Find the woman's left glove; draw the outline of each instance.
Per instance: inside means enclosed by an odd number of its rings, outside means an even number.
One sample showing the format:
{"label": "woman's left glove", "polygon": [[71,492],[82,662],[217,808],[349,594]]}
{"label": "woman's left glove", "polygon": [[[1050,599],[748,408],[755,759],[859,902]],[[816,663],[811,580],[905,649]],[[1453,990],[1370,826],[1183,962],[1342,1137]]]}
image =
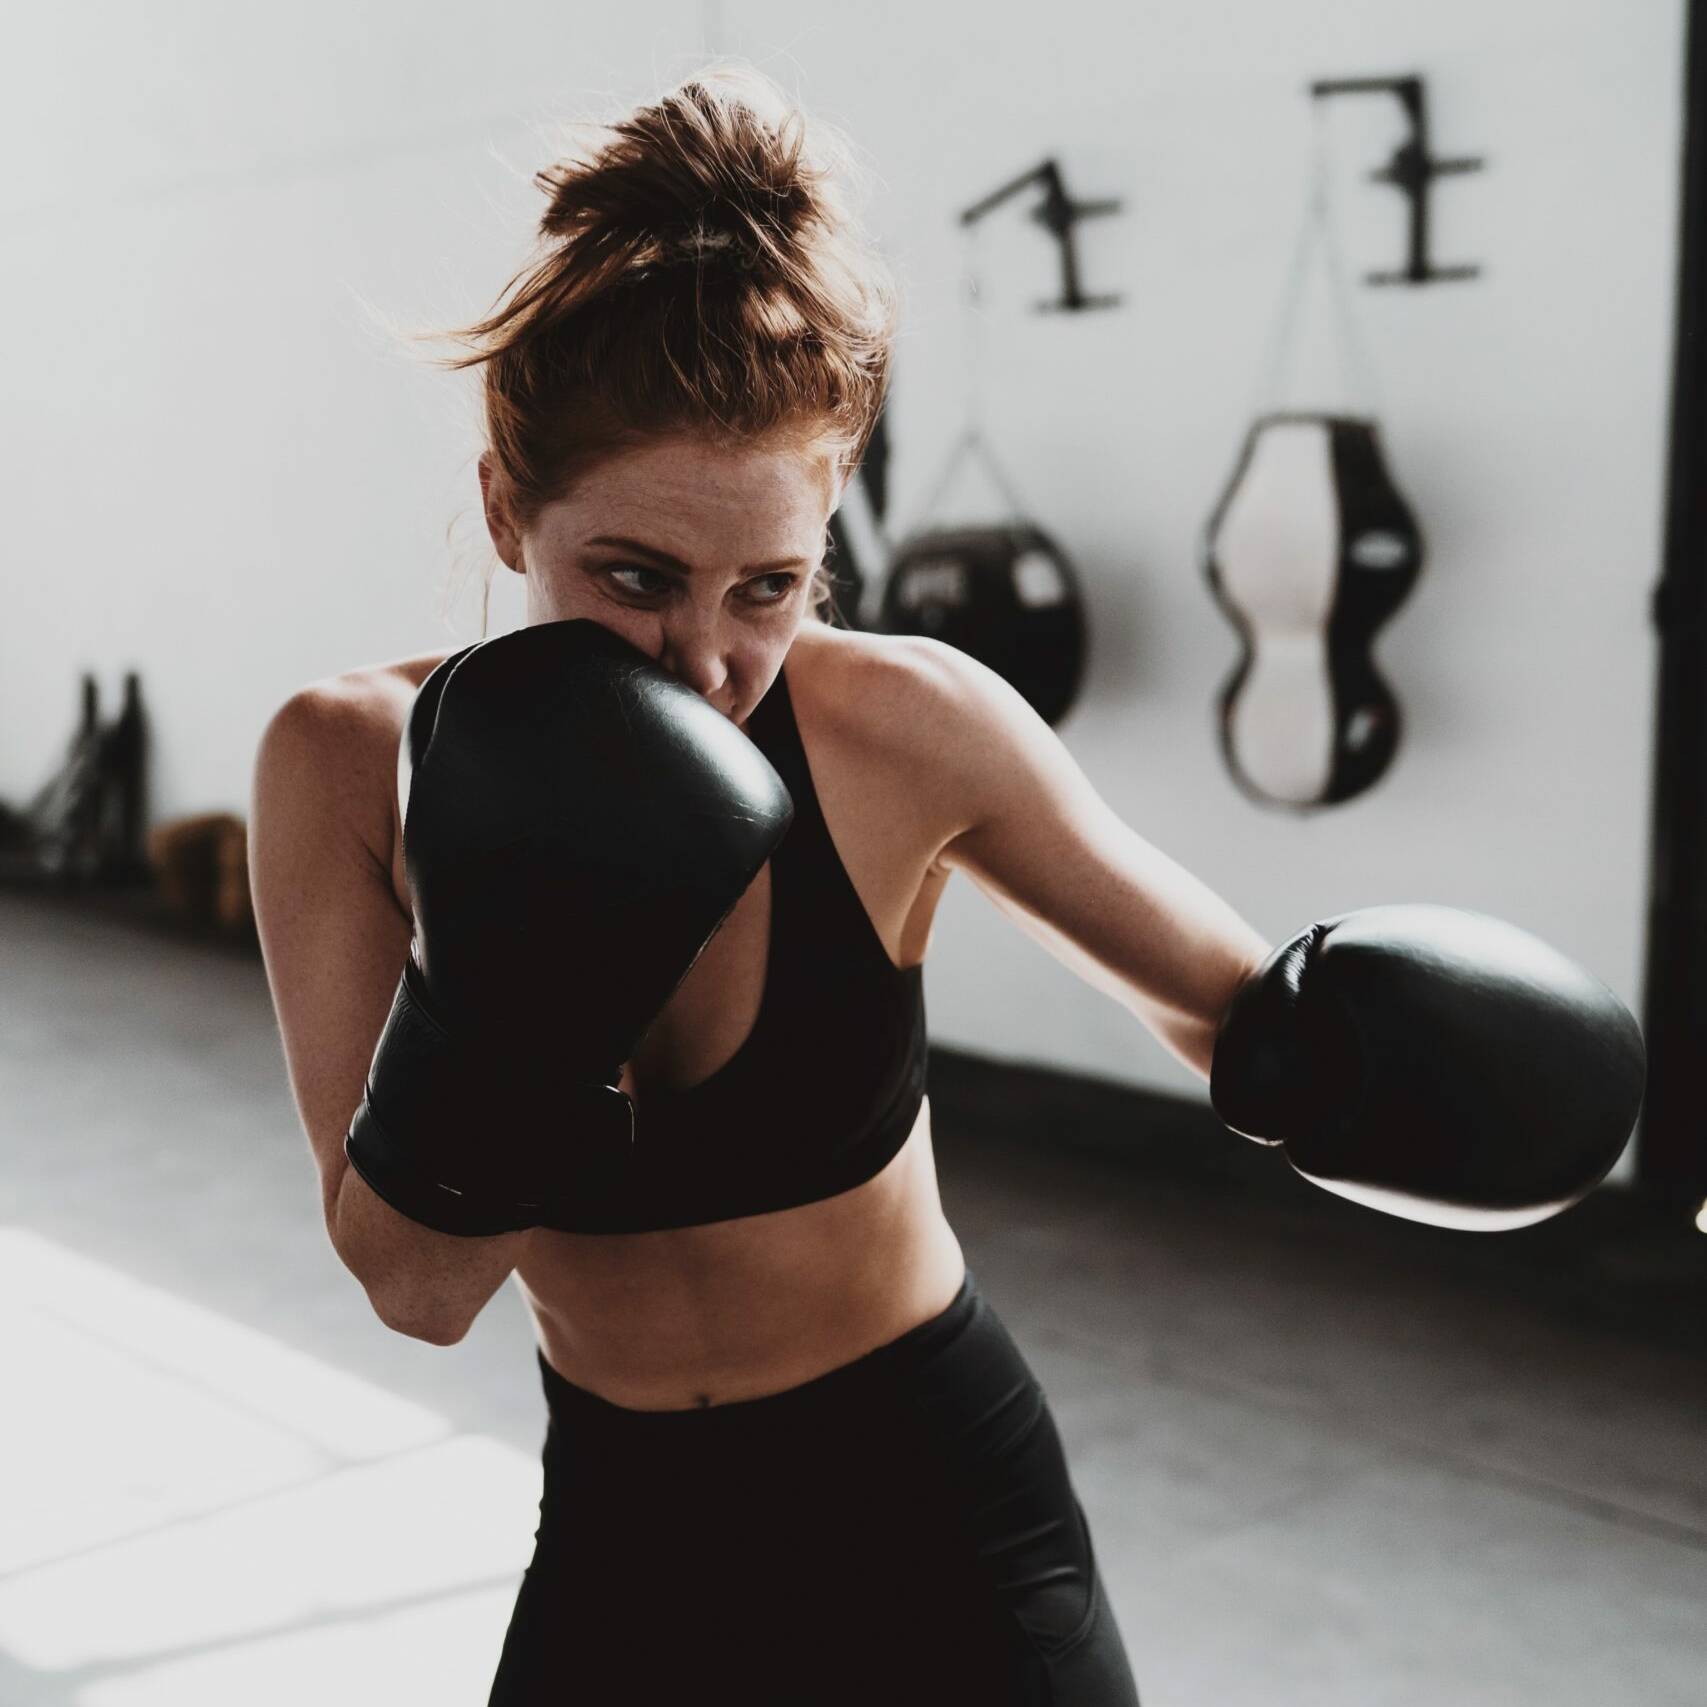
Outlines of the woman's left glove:
{"label": "woman's left glove", "polygon": [[1434,904],[1374,906],[1317,923],[1275,951],[1237,993],[1220,1025],[1211,1070],[1211,1100],[1218,1117],[1241,1135],[1281,1147],[1296,1171],[1327,1190],[1389,1214],[1451,1228],[1490,1231],[1521,1227],[1557,1214],[1587,1194],[1615,1164],[1633,1127],[1645,1083],[1645,1049],[1634,1017],[1602,982],[1534,936],[1488,916]]}

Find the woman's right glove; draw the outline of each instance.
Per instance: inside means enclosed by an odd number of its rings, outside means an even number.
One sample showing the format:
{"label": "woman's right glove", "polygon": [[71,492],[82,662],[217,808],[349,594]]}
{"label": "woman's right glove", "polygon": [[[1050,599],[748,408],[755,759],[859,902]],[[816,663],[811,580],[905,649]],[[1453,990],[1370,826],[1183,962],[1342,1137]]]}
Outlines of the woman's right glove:
{"label": "woman's right glove", "polygon": [[782,781],[748,737],[697,693],[599,623],[578,620],[531,626],[452,654],[422,684],[408,718],[398,755],[404,854],[414,902],[415,937],[344,1148],[357,1173],[396,1210],[446,1234],[485,1235],[552,1223],[556,1209],[572,1210],[575,1178],[591,1155],[610,1157],[633,1142],[633,1108],[616,1083],[647,1029],[787,831],[794,807]]}

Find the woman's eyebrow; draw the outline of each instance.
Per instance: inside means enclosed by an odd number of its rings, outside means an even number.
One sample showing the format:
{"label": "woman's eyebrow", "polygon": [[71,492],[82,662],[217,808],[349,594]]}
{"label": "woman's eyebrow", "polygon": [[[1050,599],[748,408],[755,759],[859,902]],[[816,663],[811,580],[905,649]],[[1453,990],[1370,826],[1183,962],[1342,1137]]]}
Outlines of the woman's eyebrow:
{"label": "woman's eyebrow", "polygon": [[[692,574],[691,566],[667,552],[628,537],[600,535],[591,537],[586,543],[590,545],[600,545],[624,550],[650,558],[684,574]],[[808,560],[803,557],[794,557],[761,564],[749,565],[743,573],[761,574],[806,566]]]}

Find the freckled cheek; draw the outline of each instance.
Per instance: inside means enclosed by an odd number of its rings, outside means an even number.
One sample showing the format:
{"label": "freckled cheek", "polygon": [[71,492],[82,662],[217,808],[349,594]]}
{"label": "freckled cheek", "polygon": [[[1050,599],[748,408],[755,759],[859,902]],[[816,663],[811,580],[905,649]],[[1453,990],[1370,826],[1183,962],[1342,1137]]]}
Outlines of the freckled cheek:
{"label": "freckled cheek", "polygon": [[530,605],[541,621],[569,620],[586,616],[606,622],[611,603],[597,587],[582,577],[561,571],[554,572],[546,565],[530,565],[528,573]]}
{"label": "freckled cheek", "polygon": [[657,616],[601,595],[596,589],[583,586],[562,589],[543,597],[529,620],[540,623],[588,619],[611,631],[653,659],[659,658],[664,648],[663,627]]}

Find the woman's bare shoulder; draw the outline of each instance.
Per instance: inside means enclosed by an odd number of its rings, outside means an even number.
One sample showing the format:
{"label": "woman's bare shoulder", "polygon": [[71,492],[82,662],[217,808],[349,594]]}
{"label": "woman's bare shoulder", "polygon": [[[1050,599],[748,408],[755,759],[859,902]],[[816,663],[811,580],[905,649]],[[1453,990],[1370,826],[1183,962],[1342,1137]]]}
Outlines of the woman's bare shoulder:
{"label": "woman's bare shoulder", "polygon": [[927,688],[932,661],[916,637],[837,629],[820,624],[801,629],[788,658],[788,674],[791,691],[797,699],[804,693],[851,728],[864,727],[876,734],[888,723],[903,721],[894,716],[893,694],[909,696]]}
{"label": "woman's bare shoulder", "polygon": [[805,684],[801,700],[815,726],[834,732],[840,752],[862,759],[871,775],[899,781],[946,842],[980,820],[1000,795],[1015,766],[1025,762],[1052,769],[1066,758],[1058,740],[1013,687],[991,669],[960,650],[929,637],[838,632],[815,637],[805,654],[805,669],[789,668],[790,685]]}
{"label": "woman's bare shoulder", "polygon": [[458,648],[448,647],[365,666],[349,672],[350,677],[369,685],[378,692],[395,691],[400,688],[409,695],[413,695],[432,671]]}
{"label": "woman's bare shoulder", "polygon": [[803,630],[790,654],[789,683],[795,698],[806,697],[819,722],[864,745],[904,761],[941,753],[944,743],[967,737],[966,717],[952,715],[963,701],[965,669],[982,669],[965,655],[926,637],[831,629],[821,625],[816,632]]}
{"label": "woman's bare shoulder", "polygon": [[401,732],[402,719],[411,700],[429,673],[455,649],[447,649],[362,665],[314,680],[300,689],[296,698],[315,701],[325,709],[327,723],[354,741],[388,733],[393,744]]}
{"label": "woman's bare shoulder", "polygon": [[378,860],[389,866],[396,839],[395,789],[398,745],[409,706],[422,681],[453,648],[355,667],[315,679],[298,688],[274,715],[262,743],[263,752],[282,745],[332,789],[340,807]]}

